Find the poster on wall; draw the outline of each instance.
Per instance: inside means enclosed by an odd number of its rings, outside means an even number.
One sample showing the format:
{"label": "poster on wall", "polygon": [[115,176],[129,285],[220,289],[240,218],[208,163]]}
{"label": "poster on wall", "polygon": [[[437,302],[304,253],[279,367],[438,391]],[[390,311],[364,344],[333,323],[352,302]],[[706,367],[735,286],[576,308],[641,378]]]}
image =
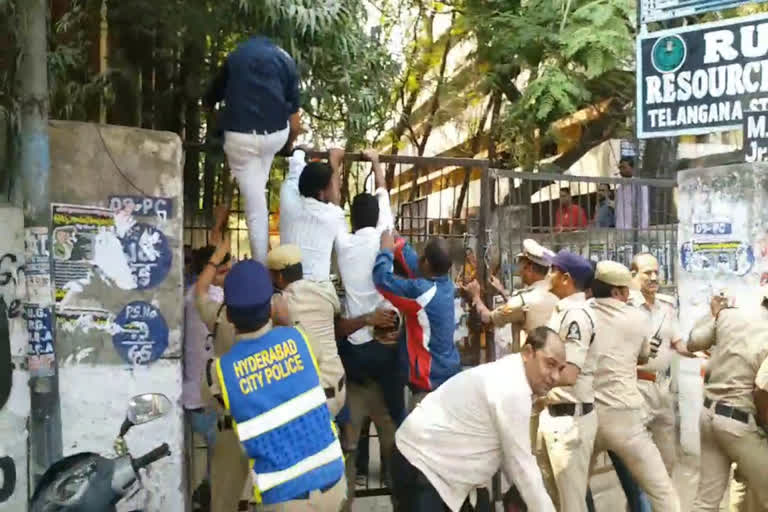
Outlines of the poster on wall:
{"label": "poster on wall", "polygon": [[25,304],[25,311],[29,340],[27,358],[28,366],[31,377],[50,377],[55,375],[55,359],[53,331],[53,314],[52,307],[35,304]]}
{"label": "poster on wall", "polygon": [[[120,254],[115,252],[115,247],[110,247],[108,233],[114,233],[115,222],[111,211],[103,208],[71,205],[53,204],[52,209],[51,249],[53,253],[53,268],[56,302],[60,302],[66,295],[73,283],[88,281],[94,264],[100,261],[107,262],[111,258],[119,258]],[[121,251],[119,244],[116,248]]]}
{"label": "poster on wall", "polygon": [[53,204],[52,209],[53,226],[52,235],[52,246],[54,266],[55,295],[57,303],[62,301],[69,291],[79,289],[89,282],[94,272],[107,283],[124,290],[145,289],[157,286],[168,276],[172,262],[172,253],[166,236],[161,230],[147,223],[135,221],[130,209],[115,211],[105,208],[73,205]]}
{"label": "poster on wall", "polygon": [[768,14],[759,14],[710,23],[694,25],[645,34],[637,37],[637,136],[642,138],[691,134],[706,134],[717,131],[733,130],[741,128],[745,112],[763,110],[768,106],[768,61],[765,57],[762,23],[768,22]]}

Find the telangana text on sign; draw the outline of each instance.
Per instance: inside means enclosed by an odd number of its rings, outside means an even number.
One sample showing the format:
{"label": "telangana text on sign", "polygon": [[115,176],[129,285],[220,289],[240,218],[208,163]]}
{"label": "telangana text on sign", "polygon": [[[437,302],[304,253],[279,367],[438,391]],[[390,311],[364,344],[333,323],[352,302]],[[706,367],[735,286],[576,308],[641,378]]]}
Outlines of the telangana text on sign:
{"label": "telangana text on sign", "polygon": [[741,128],[744,112],[755,110],[768,110],[768,13],[717,22],[657,32],[637,37],[637,68],[638,138],[707,133]]}

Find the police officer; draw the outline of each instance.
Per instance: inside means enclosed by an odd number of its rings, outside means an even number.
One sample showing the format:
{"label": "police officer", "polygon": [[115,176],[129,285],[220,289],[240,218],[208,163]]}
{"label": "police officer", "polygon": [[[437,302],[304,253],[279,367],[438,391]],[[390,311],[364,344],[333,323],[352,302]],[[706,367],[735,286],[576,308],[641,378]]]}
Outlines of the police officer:
{"label": "police officer", "polygon": [[591,286],[594,299],[590,304],[595,320],[595,336],[592,349],[597,357],[594,376],[594,387],[598,426],[594,454],[603,449],[611,450],[622,459],[647,495],[655,512],[680,512],[680,506],[678,497],[660,454],[647,428],[647,414],[644,408],[644,400],[637,383],[637,364],[646,362],[651,353],[650,343],[647,335],[647,321],[642,312],[627,304],[632,275],[624,265],[610,261],[602,261],[597,264],[594,279]]}
{"label": "police officer", "polygon": [[566,366],[560,375],[559,387],[554,388],[547,394],[547,406],[540,415],[537,449],[546,451],[546,457],[538,457],[544,473],[554,481],[561,512],[586,512],[587,508],[585,498],[588,486],[590,460],[597,431],[597,417],[594,407],[593,374],[595,368],[596,354],[591,350],[595,332],[595,321],[586,301],[584,291],[593,278],[592,266],[584,257],[562,250],[550,260],[552,292],[560,299],[555,306],[548,327],[559,333],[565,342]]}
{"label": "police officer", "polygon": [[688,345],[690,351],[710,350],[711,355],[705,380],[704,407],[701,417],[701,465],[698,493],[692,509],[703,512],[717,511],[728,484],[731,464],[737,463],[739,472],[762,509],[768,509],[768,443],[759,415],[756,419],[755,391],[768,387],[767,376],[768,338],[768,288],[763,287],[760,292],[758,305],[750,304],[743,308],[728,308],[728,297],[715,296],[710,303],[710,313],[697,321],[692,331]]}
{"label": "police officer", "polygon": [[465,289],[472,299],[473,304],[477,310],[484,324],[492,324],[496,327],[501,327],[508,324],[512,325],[513,340],[511,352],[519,352],[524,341],[521,337],[521,331],[528,333],[537,327],[547,324],[558,298],[550,292],[550,284],[547,278],[549,270],[549,260],[555,253],[543,247],[534,240],[526,239],[523,243],[523,251],[517,255],[517,263],[521,279],[526,287],[512,294],[505,305],[499,307],[492,311],[488,309],[482,301],[480,284],[473,280]]}
{"label": "police officer", "polygon": [[673,349],[683,356],[691,356],[682,340],[677,315],[676,302],[673,297],[659,293],[659,284],[658,280],[659,264],[655,257],[647,252],[634,256],[631,268],[633,274],[635,289],[631,290],[629,304],[639,309],[646,316],[646,322],[650,329],[651,342],[656,346],[657,355],[647,363],[637,368],[638,386],[650,414],[648,427],[664,461],[667,471],[671,476],[676,460],[676,423],[673,393],[670,388],[669,373]]}
{"label": "police officer", "polygon": [[246,260],[234,265],[223,285],[227,319],[236,327],[236,343],[222,356],[208,362],[204,381],[219,406],[229,413],[243,449],[251,461],[251,492],[256,503],[260,503],[265,511],[286,512],[310,509],[327,512],[338,512],[346,495],[343,456],[326,402],[326,395],[320,382],[316,360],[305,334],[295,327],[272,327],[270,316],[272,284],[267,268],[254,260]]}
{"label": "police officer", "polygon": [[[211,483],[211,512],[233,512],[237,511],[241,501],[247,501],[252,493],[248,491],[243,498],[243,490],[247,485],[249,471],[247,458],[234,431],[231,417],[219,410],[216,435],[210,463]],[[211,299],[207,291],[217,272],[228,258],[231,245],[231,234],[227,233],[221,237],[215,251],[203,269],[195,286],[195,304],[201,319],[209,330],[215,356],[219,357],[226,353],[234,344],[236,335],[235,327],[227,318],[225,306]],[[271,309],[273,322],[280,325],[292,325],[284,303],[278,295],[273,295]],[[211,396],[207,385],[203,379],[202,397],[207,403],[211,403]]]}
{"label": "police officer", "polygon": [[344,405],[346,397],[344,369],[337,349],[334,320],[340,313],[340,302],[333,287],[325,286],[303,278],[302,254],[298,246],[287,244],[283,244],[270,251],[267,257],[267,266],[271,274],[273,282],[285,301],[292,317],[302,328],[309,338],[320,370],[320,378],[327,397],[327,404],[333,416],[337,415]]}

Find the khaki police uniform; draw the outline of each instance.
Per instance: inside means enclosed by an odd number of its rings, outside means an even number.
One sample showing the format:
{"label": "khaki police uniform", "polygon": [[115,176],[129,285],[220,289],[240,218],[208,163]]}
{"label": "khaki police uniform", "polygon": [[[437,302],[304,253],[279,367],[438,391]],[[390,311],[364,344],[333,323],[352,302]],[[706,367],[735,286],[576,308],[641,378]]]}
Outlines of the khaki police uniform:
{"label": "khaki police uniform", "polygon": [[[517,353],[525,342],[525,336],[535,328],[544,325],[548,322],[558,298],[550,290],[550,282],[544,278],[521,290],[514,292],[509,298],[506,304],[495,309],[491,313],[491,320],[496,328],[511,324],[512,331],[512,346],[506,348],[506,353]],[[523,252],[517,255],[517,259],[524,258],[543,266],[549,266],[548,258],[554,256],[553,252],[543,247],[532,239],[526,239],[523,243]],[[497,358],[506,354],[502,352]]]}
{"label": "khaki police uniform", "polygon": [[705,380],[704,407],[701,417],[701,464],[698,494],[693,507],[697,512],[717,511],[728,484],[731,464],[735,462],[741,475],[760,507],[768,510],[768,441],[765,431],[755,423],[756,410],[752,393],[756,386],[768,390],[768,309],[761,306],[757,309],[730,308],[722,310],[716,319],[708,315],[697,321],[692,331],[688,347],[690,351],[710,350],[711,355]]}
{"label": "khaki police uniform", "polygon": [[550,461],[541,463],[543,472],[550,472],[557,492],[561,512],[587,512],[585,497],[588,485],[590,462],[597,430],[597,416],[594,410],[593,376],[595,368],[595,355],[590,346],[595,334],[593,317],[582,291],[559,301],[547,326],[559,333],[565,343],[566,361],[580,368],[579,377],[573,386],[553,388],[547,396],[548,406],[540,413],[537,450],[546,450],[546,459],[538,453],[540,461]]}
{"label": "khaki police uniform", "polygon": [[[606,449],[613,451],[623,460],[638,483],[648,496],[654,512],[680,512],[680,504],[670,476],[667,472],[662,458],[647,428],[648,416],[637,382],[637,362],[650,356],[650,345],[647,336],[647,321],[643,314],[635,308],[613,298],[597,298],[589,303],[595,319],[595,337],[592,349],[597,356],[594,377],[594,387],[598,426],[594,454]],[[618,262],[602,261],[596,266],[595,279],[614,286],[629,286],[632,279],[629,270]]]}
{"label": "khaki police uniform", "polygon": [[639,309],[645,316],[650,338],[655,339],[658,346],[657,355],[645,364],[638,367],[637,373],[639,390],[643,396],[648,413],[648,427],[663,459],[668,473],[672,475],[677,458],[676,437],[676,422],[674,396],[671,390],[669,373],[673,352],[672,343],[681,341],[680,329],[677,317],[676,301],[673,297],[658,293],[653,304],[648,304],[645,298],[639,290],[631,290],[629,304]]}
{"label": "khaki police uniform", "polygon": [[[207,403],[213,404],[219,414],[217,436],[212,450],[211,469],[211,512],[234,512],[239,510],[239,505],[242,500],[249,500],[252,492],[248,490],[250,480],[249,473],[248,460],[243,451],[239,440],[232,427],[231,418],[225,414],[220,402],[214,400],[206,375],[202,380],[202,397]],[[202,320],[208,328],[213,337],[214,356],[219,357],[228,351],[236,340],[235,327],[226,319],[226,308],[207,297],[196,296],[196,305]],[[270,326],[265,326],[257,335],[263,334]],[[216,385],[216,379],[212,379]]]}
{"label": "khaki police uniform", "polygon": [[[338,354],[335,333],[335,318],[342,312],[340,303],[334,287],[301,278],[285,287],[281,295],[287,306],[293,319],[307,335],[310,344],[320,370],[320,382],[326,393],[328,407],[332,417],[336,416],[344,406],[346,398],[345,375],[343,365]],[[291,245],[282,245],[270,251],[267,260],[267,266],[270,270],[279,271],[287,267],[301,262],[301,255],[298,247]]]}

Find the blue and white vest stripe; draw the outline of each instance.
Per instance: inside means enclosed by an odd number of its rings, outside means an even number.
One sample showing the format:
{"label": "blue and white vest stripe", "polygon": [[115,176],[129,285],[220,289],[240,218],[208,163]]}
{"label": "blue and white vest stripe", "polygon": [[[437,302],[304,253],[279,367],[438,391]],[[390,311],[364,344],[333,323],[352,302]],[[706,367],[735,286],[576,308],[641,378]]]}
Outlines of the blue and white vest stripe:
{"label": "blue and white vest stripe", "polygon": [[302,332],[295,328],[279,327],[256,339],[240,340],[217,361],[217,372],[225,404],[231,415],[239,438],[252,463],[257,501],[266,504],[274,504],[305,496],[310,491],[330,488],[341,479],[344,472],[343,454],[326,403],[325,393],[320,384],[317,365],[308,342]]}

